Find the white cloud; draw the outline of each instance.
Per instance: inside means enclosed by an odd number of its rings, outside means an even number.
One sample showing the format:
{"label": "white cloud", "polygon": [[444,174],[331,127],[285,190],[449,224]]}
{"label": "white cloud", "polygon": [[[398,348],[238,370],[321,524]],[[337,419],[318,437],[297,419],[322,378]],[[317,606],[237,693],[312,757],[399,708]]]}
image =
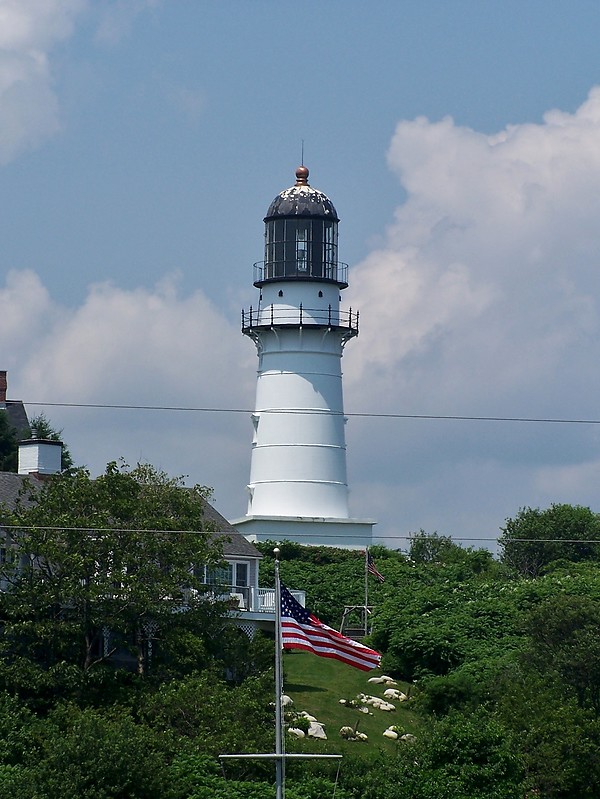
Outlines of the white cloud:
{"label": "white cloud", "polygon": [[[387,158],[406,191],[406,201],[397,210],[383,245],[352,271],[346,301],[361,312],[361,333],[358,342],[349,344],[344,357],[347,409],[405,413],[597,418],[600,387],[599,295],[600,291],[600,87],[596,87],[575,114],[548,111],[541,124],[512,125],[492,136],[456,125],[449,117],[435,123],[423,118],[398,123]],[[504,482],[516,506],[526,500],[521,489],[526,487],[534,504],[538,496],[553,502],[586,495],[593,503],[595,494],[574,489],[581,464],[598,460],[598,441],[588,428],[512,425],[480,426],[398,421],[393,434],[377,432],[378,422],[372,422],[368,434],[356,430],[350,441],[367,460],[377,458],[387,471],[384,480],[395,497],[415,480],[429,486],[432,495],[407,496],[407,515],[413,516],[418,501],[426,517],[428,501],[436,507],[444,485],[451,484],[464,507],[476,501],[471,487],[498,504],[500,491],[495,480],[508,466],[519,475],[520,490]],[[481,469],[493,481],[487,484],[475,476]],[[443,532],[445,508],[441,507],[437,527]],[[460,489],[455,475],[471,475]],[[554,475],[555,497],[549,490]]]}
{"label": "white cloud", "polygon": [[[85,463],[96,473],[110,460],[124,456],[128,461],[147,460],[174,474],[189,474],[191,481],[219,487],[217,498],[227,497],[233,514],[245,511],[245,486],[248,476],[251,434],[249,414],[63,408],[50,403],[90,403],[224,409],[245,407],[253,391],[254,352],[244,344],[238,327],[220,313],[200,290],[185,298],[179,297],[175,279],[168,278],[152,289],[124,290],[109,284],[93,285],[80,308],[66,308],[51,298],[34,272],[12,272],[0,292],[0,335],[5,353],[9,353],[9,397],[32,403],[47,403],[43,410],[63,432],[77,463]],[[29,405],[30,415],[40,411],[39,405]]]}
{"label": "white cloud", "polygon": [[35,146],[46,137],[57,132],[59,125],[58,103],[54,93],[52,74],[49,63],[49,55],[53,48],[72,34],[75,17],[87,6],[87,0],[0,0],[0,164],[6,164],[25,148]]}

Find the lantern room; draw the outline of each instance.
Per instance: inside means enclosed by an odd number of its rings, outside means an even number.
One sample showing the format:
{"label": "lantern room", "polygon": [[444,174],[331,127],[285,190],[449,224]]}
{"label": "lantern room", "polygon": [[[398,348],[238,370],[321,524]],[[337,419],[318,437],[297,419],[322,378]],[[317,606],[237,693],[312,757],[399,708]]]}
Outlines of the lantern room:
{"label": "lantern room", "polygon": [[303,280],[331,282],[344,289],[347,285],[347,265],[338,262],[338,227],[339,219],[334,205],[326,195],[310,186],[308,182],[309,169],[302,165],[296,171],[296,184],[282,192],[272,201],[265,218],[265,261],[256,264],[254,285],[260,288],[266,281]]}

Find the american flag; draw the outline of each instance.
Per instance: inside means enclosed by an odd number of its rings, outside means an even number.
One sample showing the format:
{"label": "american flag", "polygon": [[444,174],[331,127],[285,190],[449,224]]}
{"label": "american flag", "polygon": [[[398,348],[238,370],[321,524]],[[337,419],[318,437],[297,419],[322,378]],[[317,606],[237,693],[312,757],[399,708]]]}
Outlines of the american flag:
{"label": "american flag", "polygon": [[384,576],[380,573],[376,567],[373,559],[369,551],[366,549],[366,555],[367,569],[368,573],[374,576],[382,584],[385,580]]}
{"label": "american flag", "polygon": [[285,586],[281,585],[281,613],[282,643],[284,649],[300,649],[312,652],[318,656],[336,659],[362,670],[367,671],[379,667],[381,657],[379,653],[343,635],[324,624],[308,610],[300,605]]}

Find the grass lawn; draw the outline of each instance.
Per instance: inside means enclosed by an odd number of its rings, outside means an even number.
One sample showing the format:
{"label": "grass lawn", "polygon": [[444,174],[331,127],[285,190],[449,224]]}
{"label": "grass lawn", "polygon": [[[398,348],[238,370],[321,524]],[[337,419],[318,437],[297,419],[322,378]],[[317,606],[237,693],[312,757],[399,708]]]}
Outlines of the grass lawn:
{"label": "grass lawn", "polygon": [[[367,715],[339,703],[340,699],[354,699],[359,692],[383,698],[383,692],[388,686],[369,683],[368,678],[382,674],[378,670],[367,672],[361,671],[338,661],[299,651],[286,651],[284,655],[284,693],[293,698],[295,711],[306,711],[323,723],[328,737],[328,741],[313,740],[307,741],[294,739],[286,735],[287,750],[335,752],[342,754],[351,751],[356,754],[370,755],[379,750],[394,751],[399,744],[383,737],[382,733],[391,725],[399,725],[403,731],[418,735],[418,719],[406,704],[391,700],[397,710],[388,712],[370,708],[373,715]],[[368,735],[368,742],[347,742],[340,737],[339,730],[342,726],[354,726],[358,723],[358,730]],[[397,687],[408,694],[409,684],[399,683]]]}

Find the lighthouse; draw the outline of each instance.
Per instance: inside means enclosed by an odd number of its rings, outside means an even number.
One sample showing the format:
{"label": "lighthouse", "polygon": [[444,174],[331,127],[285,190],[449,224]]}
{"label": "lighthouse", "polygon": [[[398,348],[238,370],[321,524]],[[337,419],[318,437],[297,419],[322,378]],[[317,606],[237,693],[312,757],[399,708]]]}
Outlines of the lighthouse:
{"label": "lighthouse", "polygon": [[255,411],[252,415],[253,435],[247,516],[232,522],[251,541],[288,540],[303,544],[363,548],[371,543],[373,520],[350,518],[341,363],[345,345],[359,333],[359,311],[341,306],[341,293],[348,285],[348,265],[338,260],[338,216],[331,199],[308,184],[309,170],[304,166],[297,168],[295,184],[276,196],[266,213],[264,261],[254,264],[254,285],[259,292],[256,304],[242,311],[242,332],[256,343],[258,366]]}

